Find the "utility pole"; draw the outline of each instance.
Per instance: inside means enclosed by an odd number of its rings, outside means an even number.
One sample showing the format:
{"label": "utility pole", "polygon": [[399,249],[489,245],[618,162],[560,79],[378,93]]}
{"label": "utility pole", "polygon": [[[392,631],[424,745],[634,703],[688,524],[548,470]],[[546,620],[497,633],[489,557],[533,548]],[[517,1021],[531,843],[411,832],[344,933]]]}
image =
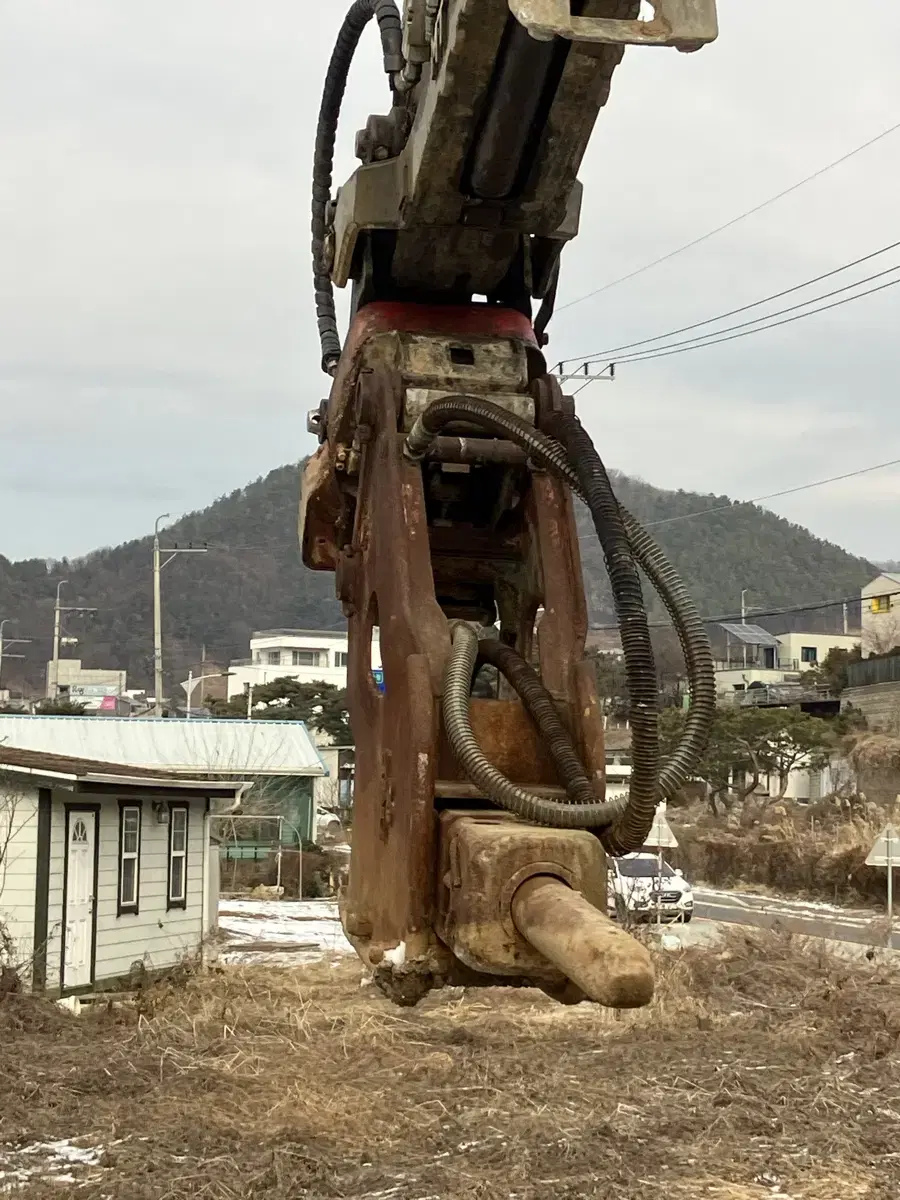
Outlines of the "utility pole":
{"label": "utility pole", "polygon": [[[5,618],[0,621],[0,682],[2,682],[2,666],[6,647],[18,644],[26,644],[30,639],[13,639],[5,640],[3,631],[6,624],[15,622],[16,618]],[[7,654],[6,657],[11,658],[22,659],[26,656],[22,654]]]}
{"label": "utility pole", "polygon": [[96,607],[78,606],[61,606],[61,589],[69,581],[63,580],[58,582],[54,610],[52,682],[48,681],[47,696],[51,699],[57,699],[59,692],[59,654],[61,638],[61,618],[63,613],[76,613],[97,612]]}
{"label": "utility pole", "polygon": [[[740,602],[741,606],[741,624],[746,625],[746,609],[745,596],[750,589],[746,588],[741,590]],[[747,651],[746,642],[743,642],[743,666],[746,671],[747,665]]]}
{"label": "utility pole", "polygon": [[[206,546],[196,548],[191,545],[184,547],[173,546],[161,550],[159,535],[160,522],[169,518],[169,514],[161,514],[156,520],[154,529],[153,550],[154,647],[154,712],[157,717],[163,716],[163,678],[161,612],[161,571],[178,553],[204,553],[208,551]],[[163,561],[162,554],[169,556]]]}

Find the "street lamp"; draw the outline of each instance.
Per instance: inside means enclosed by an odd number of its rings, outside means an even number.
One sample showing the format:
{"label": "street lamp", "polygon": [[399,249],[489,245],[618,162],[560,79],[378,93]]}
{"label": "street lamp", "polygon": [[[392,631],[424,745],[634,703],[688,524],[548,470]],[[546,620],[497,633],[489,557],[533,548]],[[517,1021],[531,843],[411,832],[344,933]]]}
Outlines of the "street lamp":
{"label": "street lamp", "polygon": [[192,695],[194,688],[204,680],[212,678],[227,678],[232,676],[236,673],[229,671],[215,672],[194,676],[192,670],[188,670],[188,680],[180,685],[184,690],[186,694],[186,719],[191,719]]}

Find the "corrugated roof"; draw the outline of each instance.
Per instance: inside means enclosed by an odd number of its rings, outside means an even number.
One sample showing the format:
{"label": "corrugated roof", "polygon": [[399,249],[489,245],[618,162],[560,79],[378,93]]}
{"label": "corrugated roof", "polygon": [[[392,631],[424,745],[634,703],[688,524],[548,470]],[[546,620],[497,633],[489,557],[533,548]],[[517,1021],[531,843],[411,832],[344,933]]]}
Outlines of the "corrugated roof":
{"label": "corrugated roof", "polygon": [[303,722],[247,721],[224,719],[167,719],[97,716],[35,716],[20,714],[0,714],[0,744],[15,748],[146,769],[205,776],[227,774],[289,776],[321,776],[328,773]]}
{"label": "corrugated roof", "polygon": [[740,623],[722,622],[718,626],[732,637],[743,643],[756,646],[779,647],[780,643],[776,637],[766,630],[757,625]]}
{"label": "corrugated roof", "polygon": [[[162,786],[174,783],[182,784],[186,782],[184,775],[101,761],[82,759],[48,752],[25,750],[0,744],[0,768],[21,769],[37,773],[47,772],[53,775],[69,776],[78,779],[90,779],[100,777],[109,777],[118,780],[139,781],[149,786],[156,784]],[[199,780],[191,779],[191,783],[207,788],[226,792],[235,791],[243,785],[235,782]]]}

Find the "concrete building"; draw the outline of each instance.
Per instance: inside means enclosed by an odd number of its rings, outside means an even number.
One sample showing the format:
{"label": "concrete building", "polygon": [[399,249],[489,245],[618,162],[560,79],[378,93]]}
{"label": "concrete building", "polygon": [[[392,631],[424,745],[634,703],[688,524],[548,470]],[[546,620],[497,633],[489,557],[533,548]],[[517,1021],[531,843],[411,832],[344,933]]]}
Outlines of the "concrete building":
{"label": "concrete building", "polygon": [[779,650],[778,661],[779,668],[803,673],[822,664],[832,649],[840,649],[849,651],[859,648],[861,637],[860,633],[793,632],[778,635]]}
{"label": "concrete building", "polygon": [[46,696],[54,697],[54,683],[60,698],[86,704],[88,709],[99,708],[102,698],[124,696],[126,689],[126,672],[114,669],[98,668],[84,668],[80,659],[70,658],[60,658],[57,663],[48,662],[46,672]]}
{"label": "concrete building", "polygon": [[875,578],[861,589],[862,657],[886,653],[900,644],[900,575],[885,572]]}
{"label": "concrete building", "polygon": [[[228,699],[244,694],[250,686],[256,688],[279,678],[289,677],[304,682],[324,682],[339,688],[347,687],[348,640],[346,631],[313,631],[297,629],[272,629],[254,632],[250,640],[250,657],[232,661],[229,667]],[[382,668],[377,629],[373,635],[372,652],[372,669]]]}
{"label": "concrete building", "polygon": [[94,761],[0,745],[0,827],[4,848],[0,920],[11,942],[11,957],[34,991],[59,996],[121,986],[137,970],[158,971],[175,966],[185,955],[197,953],[217,922],[218,866],[210,847],[211,801],[227,809],[238,801],[246,785],[240,782],[184,777],[107,761]]}

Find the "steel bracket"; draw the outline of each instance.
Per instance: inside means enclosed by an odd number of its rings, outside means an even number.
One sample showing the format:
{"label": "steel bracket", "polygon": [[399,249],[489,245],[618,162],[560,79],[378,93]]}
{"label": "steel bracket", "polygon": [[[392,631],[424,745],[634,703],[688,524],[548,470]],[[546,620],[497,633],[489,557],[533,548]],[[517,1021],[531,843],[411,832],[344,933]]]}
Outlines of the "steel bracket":
{"label": "steel bracket", "polygon": [[693,52],[716,39],[718,32],[716,0],[650,0],[653,11],[653,19],[646,21],[572,15],[570,0],[508,0],[511,13],[534,39],[544,41],[559,37],[578,43],[594,44],[671,46],[683,52]]}

